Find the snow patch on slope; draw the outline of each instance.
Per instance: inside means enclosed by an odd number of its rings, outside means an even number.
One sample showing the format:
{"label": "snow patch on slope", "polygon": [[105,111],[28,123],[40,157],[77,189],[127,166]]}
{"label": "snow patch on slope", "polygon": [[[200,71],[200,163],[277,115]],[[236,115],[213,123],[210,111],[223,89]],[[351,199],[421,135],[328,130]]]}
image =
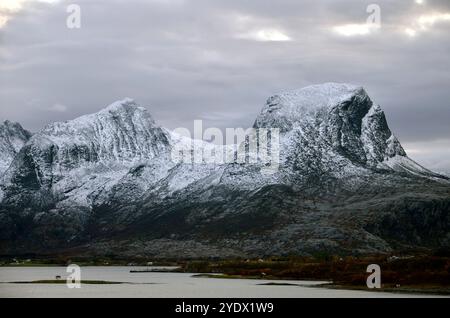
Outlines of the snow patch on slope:
{"label": "snow patch on slope", "polygon": [[423,167],[408,157],[404,156],[395,156],[391,158],[387,158],[384,162],[380,164],[380,167],[388,167],[398,172],[402,172],[412,174],[421,177],[426,177],[438,181],[444,181],[447,179],[448,182],[448,177],[436,173]]}

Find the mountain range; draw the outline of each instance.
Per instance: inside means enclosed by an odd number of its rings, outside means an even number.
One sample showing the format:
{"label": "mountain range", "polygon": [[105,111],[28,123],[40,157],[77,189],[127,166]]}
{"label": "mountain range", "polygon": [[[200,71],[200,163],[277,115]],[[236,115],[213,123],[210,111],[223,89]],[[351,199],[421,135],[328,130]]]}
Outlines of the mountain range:
{"label": "mountain range", "polygon": [[269,98],[254,122],[254,129],[274,128],[279,130],[279,168],[267,175],[264,163],[190,163],[173,161],[172,152],[181,143],[198,150],[212,147],[209,143],[185,137],[157,125],[147,110],[128,98],[111,104],[97,113],[83,116],[70,121],[51,123],[33,135],[19,125],[6,121],[0,127],[0,255],[37,254],[54,255],[61,253],[84,255],[144,256],[171,258],[230,257],[258,257],[270,255],[311,255],[317,253],[350,254],[386,253],[401,250],[432,250],[450,247],[450,183],[448,177],[428,170],[410,159],[389,127],[384,112],[370,98],[362,87],[348,84],[326,83],[275,95]]}

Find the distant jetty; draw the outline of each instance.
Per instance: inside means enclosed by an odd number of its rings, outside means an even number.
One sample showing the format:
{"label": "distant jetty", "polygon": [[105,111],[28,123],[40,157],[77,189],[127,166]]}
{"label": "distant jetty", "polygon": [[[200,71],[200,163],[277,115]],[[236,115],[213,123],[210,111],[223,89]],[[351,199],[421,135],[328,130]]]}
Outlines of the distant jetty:
{"label": "distant jetty", "polygon": [[180,271],[181,267],[154,267],[156,268],[151,268],[135,270],[130,270],[130,273],[140,273],[157,272],[164,272],[162,273],[176,272]]}

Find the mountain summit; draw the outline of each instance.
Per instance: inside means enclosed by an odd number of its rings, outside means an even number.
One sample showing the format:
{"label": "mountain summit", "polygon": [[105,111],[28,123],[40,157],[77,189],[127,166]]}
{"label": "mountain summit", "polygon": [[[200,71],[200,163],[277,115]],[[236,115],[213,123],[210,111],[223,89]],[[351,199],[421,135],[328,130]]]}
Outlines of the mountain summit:
{"label": "mountain summit", "polygon": [[273,96],[269,98],[261,113],[256,119],[255,127],[271,127],[280,128],[282,132],[295,134],[300,139],[308,139],[315,147],[319,145],[328,148],[321,151],[333,150],[335,156],[341,155],[351,160],[368,166],[377,164],[395,156],[407,156],[396,138],[389,129],[385,116],[381,108],[373,103],[363,88],[346,84],[326,83],[328,84],[309,86],[299,90]]}
{"label": "mountain summit", "polygon": [[[348,84],[326,83],[326,84],[309,86],[295,91],[275,95],[269,98],[255,122],[254,128],[277,128],[281,129],[284,149],[283,153],[291,159],[291,163],[301,170],[315,168],[319,174],[328,171],[336,173],[354,173],[350,170],[366,169],[375,170],[405,170],[426,176],[439,176],[427,170],[408,158],[399,141],[390,130],[384,113],[379,105],[374,104],[364,89],[361,87]],[[308,175],[308,170],[303,172]]]}
{"label": "mountain summit", "polygon": [[0,253],[49,253],[60,251],[71,253],[81,247],[88,253],[98,255],[113,254],[164,257],[259,256],[265,255],[310,254],[319,252],[342,253],[372,253],[420,247],[430,249],[450,246],[450,204],[448,179],[424,168],[408,158],[400,143],[391,131],[381,107],[373,103],[363,88],[347,84],[327,83],[271,96],[255,120],[254,128],[278,128],[280,132],[280,162],[278,171],[269,175],[261,173],[264,164],[212,163],[195,164],[171,161],[171,152],[179,142],[207,145],[181,137],[158,126],[147,111],[130,99],[115,102],[97,113],[80,117],[71,121],[50,124],[29,139],[17,154],[0,181]]}

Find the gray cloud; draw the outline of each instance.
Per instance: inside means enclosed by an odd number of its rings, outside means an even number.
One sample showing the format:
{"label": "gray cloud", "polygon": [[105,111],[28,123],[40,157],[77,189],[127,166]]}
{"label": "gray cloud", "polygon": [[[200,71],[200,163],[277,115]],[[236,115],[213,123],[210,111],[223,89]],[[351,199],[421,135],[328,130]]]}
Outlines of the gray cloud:
{"label": "gray cloud", "polygon": [[[366,6],[374,1],[295,1],[180,0],[166,1],[85,0],[77,2],[82,8],[82,29],[69,30],[65,26],[67,1],[52,4],[28,2],[0,31],[0,118],[18,121],[35,132],[48,122],[71,119],[82,114],[96,111],[117,99],[132,97],[148,108],[158,122],[170,128],[192,126],[194,119],[205,119],[205,125],[220,127],[250,126],[267,97],[275,93],[326,81],[349,82],[363,85],[372,97],[386,112],[392,129],[406,146],[412,145],[412,157],[433,168],[450,170],[450,162],[436,159],[445,154],[441,140],[450,140],[450,89],[450,53],[449,21],[438,22],[413,38],[406,36],[403,29],[413,26],[418,16],[435,12],[450,13],[450,2],[428,0],[424,6],[415,5],[414,1],[377,1],[381,8],[381,30],[366,36],[344,37],[331,32],[334,25],[364,23],[367,17]],[[260,30],[277,30],[293,40],[283,42],[257,41],[250,38]],[[420,156],[417,147],[422,147],[427,155]]]}

